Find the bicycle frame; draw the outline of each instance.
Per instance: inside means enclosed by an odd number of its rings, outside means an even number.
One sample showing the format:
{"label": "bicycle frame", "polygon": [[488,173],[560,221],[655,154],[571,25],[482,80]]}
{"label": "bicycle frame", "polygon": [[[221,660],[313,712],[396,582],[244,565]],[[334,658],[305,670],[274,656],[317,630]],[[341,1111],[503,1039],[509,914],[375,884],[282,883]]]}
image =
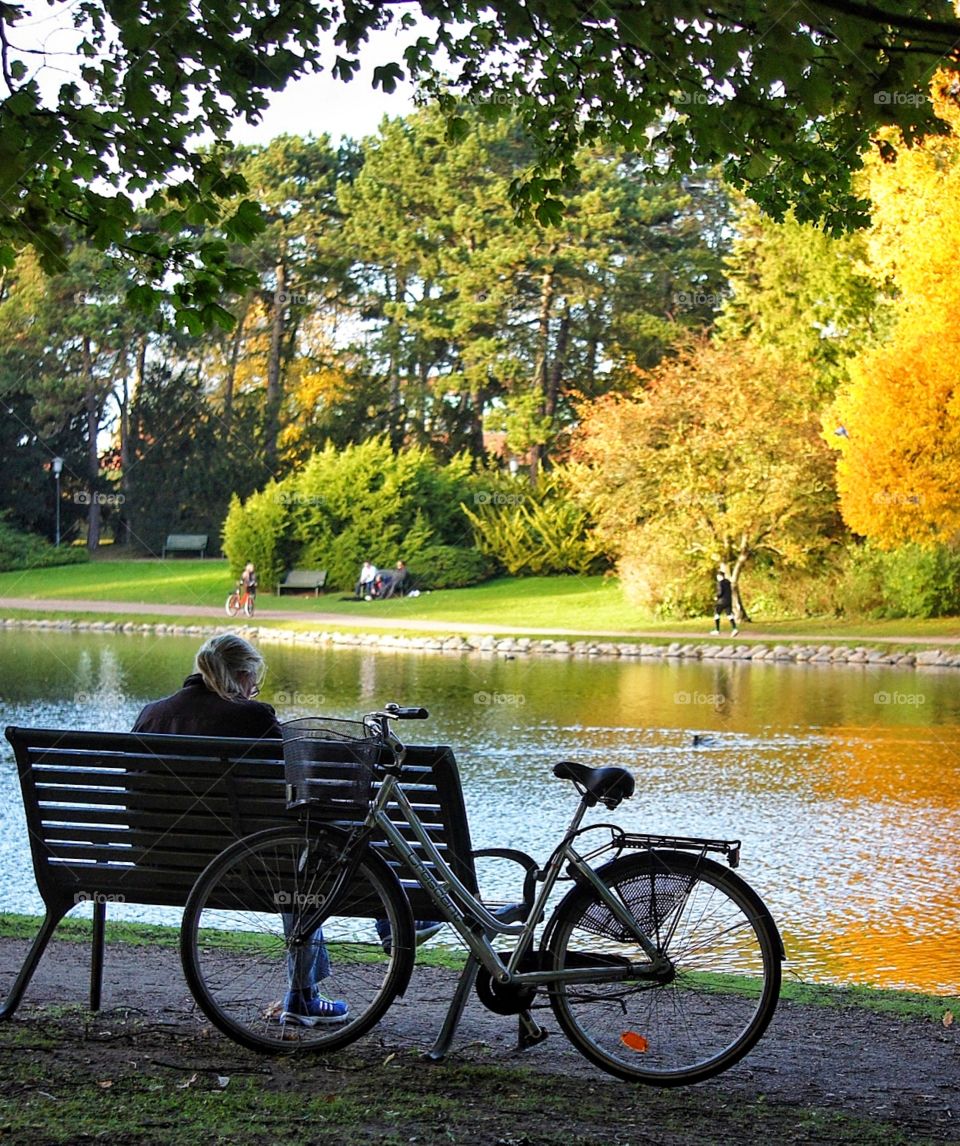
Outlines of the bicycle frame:
{"label": "bicycle frame", "polygon": [[[374,828],[378,828],[390,843],[395,857],[410,869],[474,957],[499,984],[532,986],[565,981],[586,982],[621,981],[627,978],[656,979],[668,971],[670,962],[639,926],[630,911],[611,894],[609,889],[572,845],[589,804],[583,797],[562,839],[538,877],[542,885],[522,923],[507,923],[490,912],[457,877],[433,842],[399,784],[396,772],[386,774],[363,826],[348,846],[345,867],[335,886],[345,885]],[[612,966],[582,967],[549,971],[522,971],[518,968],[534,942],[535,930],[546,914],[546,905],[565,865],[591,884],[611,912],[647,955],[649,963]],[[433,871],[407,840],[385,810],[391,802],[398,806],[415,838],[434,867]],[[336,893],[332,892],[325,907],[300,920],[295,936],[306,937],[322,923]],[[494,935],[517,937],[517,944],[506,963],[489,940]]]}

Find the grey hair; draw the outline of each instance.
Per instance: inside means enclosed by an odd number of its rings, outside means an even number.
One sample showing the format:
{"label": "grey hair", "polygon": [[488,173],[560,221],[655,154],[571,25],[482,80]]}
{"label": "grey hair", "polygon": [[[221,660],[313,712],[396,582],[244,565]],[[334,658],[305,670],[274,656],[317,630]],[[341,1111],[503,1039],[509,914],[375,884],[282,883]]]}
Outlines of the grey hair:
{"label": "grey hair", "polygon": [[265,662],[259,651],[242,638],[232,633],[223,633],[210,638],[198,650],[195,660],[195,670],[199,672],[208,689],[225,699],[235,701],[244,699],[244,688],[239,679],[241,675],[251,675],[258,683],[265,670]]}

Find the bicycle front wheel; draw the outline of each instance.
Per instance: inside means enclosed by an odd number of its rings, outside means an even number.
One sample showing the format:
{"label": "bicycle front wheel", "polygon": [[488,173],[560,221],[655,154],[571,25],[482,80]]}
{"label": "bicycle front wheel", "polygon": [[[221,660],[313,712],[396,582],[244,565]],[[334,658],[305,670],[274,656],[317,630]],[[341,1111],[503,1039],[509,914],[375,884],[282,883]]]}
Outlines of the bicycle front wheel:
{"label": "bicycle front wheel", "polygon": [[228,616],[233,617],[237,616],[240,611],[240,598],[238,593],[233,593],[228,596],[225,605],[225,611]]}
{"label": "bicycle front wheel", "polygon": [[252,595],[248,594],[244,601],[243,610],[246,616],[251,617],[254,615],[255,609],[255,599]]}
{"label": "bicycle front wheel", "polygon": [[670,960],[665,970],[653,977],[650,959],[592,886],[576,886],[557,907],[544,938],[545,966],[557,970],[613,960],[628,961],[637,973],[621,982],[554,984],[549,991],[551,1006],[567,1037],[587,1058],[618,1077],[658,1086],[686,1085],[712,1077],[742,1058],[760,1039],[775,1010],[780,988],[782,945],[775,923],[756,893],[738,876],[713,861],[679,852],[652,852],[617,859],[598,871],[617,903],[628,907],[640,928]]}
{"label": "bicycle front wheel", "polygon": [[[279,827],[242,839],[222,853],[203,871],[188,899],[181,927],[181,957],[188,985],[204,1014],[225,1034],[246,1047],[265,1053],[297,1053],[329,1051],[352,1042],[372,1027],[407,985],[414,961],[413,922],[408,901],[396,876],[382,859],[367,848],[347,886],[343,886],[344,835],[332,830]],[[334,895],[333,912],[324,919],[320,931],[300,937],[297,925]],[[318,993],[342,1006],[303,1007],[302,999]],[[386,944],[374,921],[393,941]]]}

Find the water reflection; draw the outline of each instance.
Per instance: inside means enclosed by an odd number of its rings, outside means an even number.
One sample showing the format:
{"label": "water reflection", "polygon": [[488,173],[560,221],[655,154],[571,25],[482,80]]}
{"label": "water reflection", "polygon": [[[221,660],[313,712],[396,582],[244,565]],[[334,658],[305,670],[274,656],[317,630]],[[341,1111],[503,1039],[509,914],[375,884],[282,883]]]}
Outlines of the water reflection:
{"label": "water reflection", "polygon": [[[460,761],[475,844],[522,847],[542,860],[572,812],[572,789],[551,776],[552,764],[565,757],[631,768],[637,779],[637,796],[615,814],[627,829],[743,838],[743,874],[762,892],[781,924],[790,957],[788,972],[811,981],[860,982],[960,993],[960,773],[960,672],[794,665],[513,659],[317,648],[291,643],[263,645],[270,668],[263,695],[285,718],[319,710],[353,716],[388,699],[428,705],[433,717],[427,725],[405,725],[407,738],[453,745]],[[4,724],[127,730],[144,702],[179,687],[201,638],[0,631],[0,714]],[[6,910],[38,911],[15,770],[6,741],[0,765],[0,902]]]}

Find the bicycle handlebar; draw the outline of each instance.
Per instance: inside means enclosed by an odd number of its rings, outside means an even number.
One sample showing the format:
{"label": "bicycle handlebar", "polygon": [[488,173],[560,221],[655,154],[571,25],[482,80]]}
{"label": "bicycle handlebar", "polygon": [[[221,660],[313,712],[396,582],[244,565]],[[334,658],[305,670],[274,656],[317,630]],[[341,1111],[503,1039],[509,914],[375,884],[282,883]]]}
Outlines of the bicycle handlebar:
{"label": "bicycle handlebar", "polygon": [[429,718],[429,713],[427,709],[423,707],[403,707],[395,703],[389,703],[384,706],[384,712],[389,716],[397,719],[406,720],[420,720]]}

